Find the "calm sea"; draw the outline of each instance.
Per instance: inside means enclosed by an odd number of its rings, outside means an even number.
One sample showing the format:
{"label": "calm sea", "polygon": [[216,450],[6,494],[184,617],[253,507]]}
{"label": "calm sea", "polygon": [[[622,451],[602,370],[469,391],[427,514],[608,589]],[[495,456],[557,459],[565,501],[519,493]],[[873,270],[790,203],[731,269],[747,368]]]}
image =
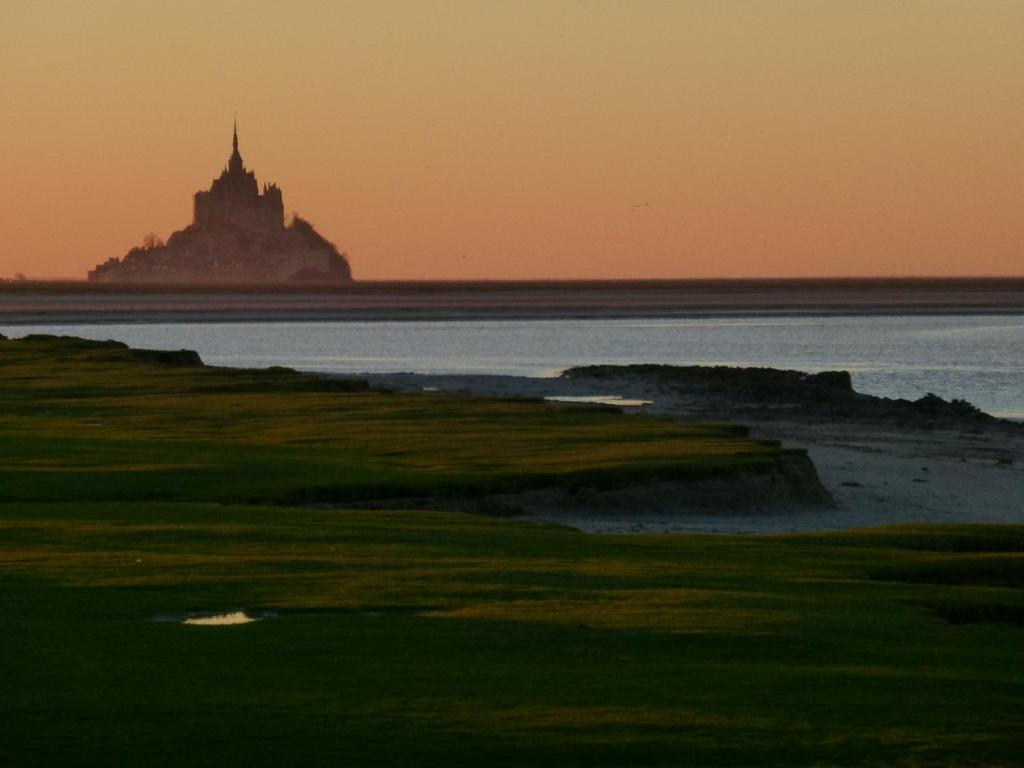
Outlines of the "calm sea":
{"label": "calm sea", "polygon": [[551,376],[570,366],[595,363],[651,363],[781,367],[810,371],[849,369],[858,390],[883,396],[917,398],[930,391],[947,398],[964,398],[993,414],[1024,419],[1024,317],[1019,315],[939,316],[759,317],[661,320],[653,319],[399,321],[35,325],[0,327],[0,332],[12,337],[35,333],[53,333],[123,341],[138,347],[197,350],[208,364],[248,367],[282,365],[310,371],[354,373],[371,372],[473,373]]}

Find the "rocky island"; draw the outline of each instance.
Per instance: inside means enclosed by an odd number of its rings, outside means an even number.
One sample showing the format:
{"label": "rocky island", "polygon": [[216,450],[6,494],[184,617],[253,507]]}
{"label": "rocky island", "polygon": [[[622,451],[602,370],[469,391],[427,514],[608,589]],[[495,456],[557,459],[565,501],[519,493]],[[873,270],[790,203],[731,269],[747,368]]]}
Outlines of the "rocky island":
{"label": "rocky island", "polygon": [[193,223],[171,235],[165,243],[152,236],[121,258],[111,258],[88,273],[89,281],[119,283],[239,284],[322,283],[344,283],[352,280],[350,267],[344,254],[318,233],[310,223],[296,215],[285,225],[282,191],[276,184],[264,184],[261,192],[254,171],[245,168],[239,149],[236,123],[233,135],[233,150],[227,165],[208,190],[194,193]]}

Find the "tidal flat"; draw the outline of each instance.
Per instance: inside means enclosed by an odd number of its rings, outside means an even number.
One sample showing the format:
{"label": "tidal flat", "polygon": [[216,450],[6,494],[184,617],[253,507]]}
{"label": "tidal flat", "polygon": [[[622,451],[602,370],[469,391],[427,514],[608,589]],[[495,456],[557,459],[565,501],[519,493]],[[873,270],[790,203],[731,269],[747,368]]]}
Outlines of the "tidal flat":
{"label": "tidal flat", "polygon": [[[446,501],[502,489],[603,486],[667,480],[684,483],[772,466],[787,450],[728,425],[624,415],[613,409],[518,400],[374,392],[356,380],[316,378],[290,372],[207,369],[186,353],[154,354],[74,339],[0,340],[0,681],[0,762],[10,764],[198,763],[400,765],[1014,765],[1024,745],[1024,672],[1019,651],[1024,619],[1024,526],[910,526],[799,535],[595,535],[554,524],[446,511]],[[214,626],[154,621],[153,617],[237,613],[275,619]],[[360,509],[361,501],[403,496],[423,502],[422,509]]]}

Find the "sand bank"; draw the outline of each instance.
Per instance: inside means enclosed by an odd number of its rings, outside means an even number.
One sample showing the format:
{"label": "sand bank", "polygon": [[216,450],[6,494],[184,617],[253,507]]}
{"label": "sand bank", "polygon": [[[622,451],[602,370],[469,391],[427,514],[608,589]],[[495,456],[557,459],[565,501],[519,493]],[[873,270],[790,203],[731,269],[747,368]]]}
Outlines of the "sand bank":
{"label": "sand bank", "polygon": [[831,509],[781,508],[768,513],[741,514],[704,511],[667,499],[663,515],[593,515],[554,509],[537,516],[597,533],[690,531],[765,532],[820,531],[905,523],[1024,523],[1024,426],[1003,421],[966,418],[897,418],[883,408],[883,418],[829,416],[826,409],[769,407],[743,402],[730,409],[723,401],[662,386],[645,375],[627,375],[605,380],[586,378],[541,379],[505,376],[406,374],[366,375],[373,384],[404,390],[514,397],[577,397],[614,396],[652,402],[626,410],[684,419],[733,421],[751,426],[754,436],[781,440],[785,446],[806,448],[821,480],[836,502]]}
{"label": "sand bank", "polygon": [[841,314],[1024,314],[1024,278],[940,279],[789,279],[761,280],[567,281],[419,282],[361,282],[340,286],[281,285],[277,286],[144,286],[77,282],[25,283],[0,281],[0,325],[147,322],[265,322],[554,319],[740,316],[747,314],[822,316]]}

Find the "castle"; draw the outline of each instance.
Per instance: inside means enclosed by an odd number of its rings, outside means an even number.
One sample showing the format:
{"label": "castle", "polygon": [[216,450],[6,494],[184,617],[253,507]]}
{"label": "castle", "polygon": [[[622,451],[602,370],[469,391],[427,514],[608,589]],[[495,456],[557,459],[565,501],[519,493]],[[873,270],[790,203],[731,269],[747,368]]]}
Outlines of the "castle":
{"label": "castle", "polygon": [[237,121],[233,133],[233,150],[227,165],[208,190],[194,193],[192,224],[172,234],[165,244],[154,238],[147,238],[143,246],[131,249],[122,259],[111,258],[88,273],[89,281],[123,283],[167,283],[246,284],[301,282],[334,283],[351,281],[351,271],[345,256],[331,243],[318,234],[310,223],[296,216],[285,226],[282,192],[276,184],[264,185],[261,191],[253,171],[245,168],[238,146]]}

